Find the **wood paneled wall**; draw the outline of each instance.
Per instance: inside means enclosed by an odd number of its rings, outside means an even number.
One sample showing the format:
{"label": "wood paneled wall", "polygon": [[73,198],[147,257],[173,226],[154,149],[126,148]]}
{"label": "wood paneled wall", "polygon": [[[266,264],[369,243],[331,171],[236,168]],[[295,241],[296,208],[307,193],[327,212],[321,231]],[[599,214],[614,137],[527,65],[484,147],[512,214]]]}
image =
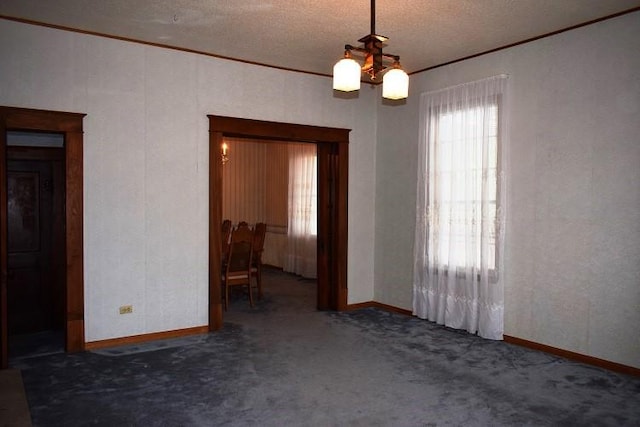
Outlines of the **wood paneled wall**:
{"label": "wood paneled wall", "polygon": [[265,144],[267,148],[266,153],[267,164],[266,171],[266,192],[265,215],[266,223],[272,228],[278,227],[286,234],[288,219],[288,178],[289,170],[288,153],[287,149],[290,144],[282,143],[273,143],[271,144]]}
{"label": "wood paneled wall", "polygon": [[228,148],[228,161],[223,168],[223,218],[231,220],[233,224],[243,221],[253,224],[257,222],[265,222],[268,226],[263,257],[263,263],[282,268],[288,222],[288,177],[289,171],[288,148],[292,143],[269,142],[235,138],[225,138]]}
{"label": "wood paneled wall", "polygon": [[266,218],[266,144],[239,139],[227,139],[229,161],[223,167],[223,218],[232,220],[234,224],[240,221],[246,221],[251,224],[258,222],[265,222]]}

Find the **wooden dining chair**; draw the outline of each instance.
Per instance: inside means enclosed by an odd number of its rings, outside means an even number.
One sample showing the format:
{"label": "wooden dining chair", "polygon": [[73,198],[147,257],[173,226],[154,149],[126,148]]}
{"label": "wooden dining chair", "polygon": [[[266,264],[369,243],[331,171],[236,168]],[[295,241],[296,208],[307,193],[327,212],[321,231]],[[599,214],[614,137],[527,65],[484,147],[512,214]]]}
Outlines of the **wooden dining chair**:
{"label": "wooden dining chair", "polygon": [[253,239],[253,248],[251,272],[252,277],[256,278],[258,293],[258,300],[262,299],[263,295],[262,288],[262,280],[261,276],[262,270],[262,254],[264,249],[264,245],[266,232],[266,223],[256,223],[254,228]]}
{"label": "wooden dining chair", "polygon": [[232,229],[232,223],[230,219],[226,219],[222,222],[221,233],[221,244],[222,262],[223,268],[226,262],[228,255],[230,238]]}
{"label": "wooden dining chair", "polygon": [[251,285],[251,267],[252,259],[253,231],[246,225],[239,224],[231,233],[227,263],[222,275],[225,309],[227,311],[229,304],[229,297],[231,288],[237,286],[246,286],[251,307],[254,307]]}

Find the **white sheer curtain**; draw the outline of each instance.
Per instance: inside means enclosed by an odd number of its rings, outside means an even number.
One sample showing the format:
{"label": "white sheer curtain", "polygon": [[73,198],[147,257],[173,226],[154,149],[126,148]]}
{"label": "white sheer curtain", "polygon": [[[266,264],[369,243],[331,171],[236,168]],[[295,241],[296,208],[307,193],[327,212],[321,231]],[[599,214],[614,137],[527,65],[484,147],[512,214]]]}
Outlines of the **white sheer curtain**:
{"label": "white sheer curtain", "polygon": [[413,313],[418,316],[456,329],[462,329],[489,339],[503,339],[503,253],[505,217],[505,182],[506,150],[504,102],[507,77],[502,75],[421,95],[421,116],[414,258]]}
{"label": "white sheer curtain", "polygon": [[285,254],[283,270],[297,274],[305,277],[316,278],[317,274],[317,179],[317,171],[316,148],[315,144],[289,144],[288,224],[287,243],[287,249]]}

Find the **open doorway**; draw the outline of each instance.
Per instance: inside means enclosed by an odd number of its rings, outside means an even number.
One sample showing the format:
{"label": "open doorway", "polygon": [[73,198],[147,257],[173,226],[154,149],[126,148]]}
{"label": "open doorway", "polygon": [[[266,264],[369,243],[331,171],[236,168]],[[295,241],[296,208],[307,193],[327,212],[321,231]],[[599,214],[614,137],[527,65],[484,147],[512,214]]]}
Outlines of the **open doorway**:
{"label": "open doorway", "polygon": [[222,144],[225,137],[247,138],[266,142],[273,141],[300,143],[313,143],[317,146],[318,191],[317,279],[318,283],[317,308],[321,310],[344,310],[347,305],[347,199],[348,177],[348,129],[341,129],[261,121],[209,115],[209,122],[209,280],[209,330],[219,330],[223,323],[223,314],[220,287],[221,255],[222,189]]}
{"label": "open doorway", "polygon": [[234,226],[243,221],[252,226],[259,223],[267,224],[261,255],[261,264],[309,279],[317,279],[317,148],[315,144],[257,140],[237,138],[224,138],[227,157],[223,164],[223,176],[222,203],[223,219],[229,220]]}
{"label": "open doorway", "polygon": [[[37,328],[57,323],[62,326],[65,352],[84,351],[83,238],[83,138],[82,125],[84,114],[27,109],[12,107],[0,107],[0,315],[0,368],[8,367],[9,345],[9,316],[12,315],[12,324],[27,328]],[[8,289],[10,273],[16,275],[15,266],[10,263],[10,249],[22,254],[25,248],[35,247],[30,240],[29,233],[14,236],[25,240],[16,246],[14,241],[11,248],[8,240],[9,220],[24,221],[20,216],[10,216],[8,202],[17,195],[9,197],[9,189],[23,196],[37,192],[56,173],[65,193],[58,202],[62,204],[58,212],[62,212],[61,225],[57,231],[62,234],[51,238],[59,240],[55,248],[62,249],[55,260],[59,270],[47,270],[47,274],[59,274],[61,292],[53,292],[60,301],[51,304],[48,311],[21,313],[25,308],[9,313]],[[47,166],[41,170],[33,164],[34,157],[43,157],[43,149],[10,147],[6,144],[9,131],[30,135],[35,133],[61,135],[63,140],[62,147],[51,151],[57,153],[44,155],[51,157],[46,162],[60,162],[63,170],[52,168],[49,175]],[[35,175],[39,175],[37,190]],[[35,221],[35,217],[25,219]],[[44,255],[30,254],[36,257]],[[51,180],[48,185],[54,185]]]}

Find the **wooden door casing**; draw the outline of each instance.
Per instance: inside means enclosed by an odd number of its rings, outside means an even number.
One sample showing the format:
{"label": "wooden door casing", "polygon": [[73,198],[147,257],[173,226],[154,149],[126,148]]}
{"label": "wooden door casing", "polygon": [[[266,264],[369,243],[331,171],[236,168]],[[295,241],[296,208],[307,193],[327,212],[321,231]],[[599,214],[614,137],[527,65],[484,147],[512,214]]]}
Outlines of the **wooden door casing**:
{"label": "wooden door casing", "polygon": [[350,129],[343,129],[263,121],[212,115],[208,115],[209,123],[209,331],[219,330],[223,324],[223,313],[221,295],[221,259],[222,181],[221,145],[224,137],[236,137],[257,140],[316,144],[318,156],[318,280],[317,308],[321,310],[343,310],[347,308],[347,232],[348,147]]}
{"label": "wooden door casing", "polygon": [[64,178],[65,186],[64,209],[64,234],[63,273],[65,287],[64,304],[65,326],[65,349],[69,352],[83,351],[85,347],[84,334],[84,289],[83,248],[83,119],[86,114],[29,109],[14,107],[0,106],[0,346],[0,368],[8,367],[7,312],[7,158],[6,133],[11,130],[61,133],[64,137]]}

